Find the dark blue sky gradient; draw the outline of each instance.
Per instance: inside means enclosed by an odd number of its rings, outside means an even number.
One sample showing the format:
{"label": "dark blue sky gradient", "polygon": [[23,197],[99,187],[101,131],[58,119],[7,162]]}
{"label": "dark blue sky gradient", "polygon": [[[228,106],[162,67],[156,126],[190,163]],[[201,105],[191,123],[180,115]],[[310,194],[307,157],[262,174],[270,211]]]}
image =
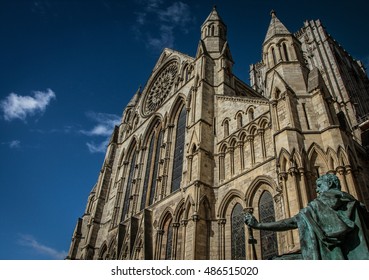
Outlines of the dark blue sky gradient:
{"label": "dark blue sky gradient", "polygon": [[84,212],[88,194],[96,181],[105,156],[101,148],[108,137],[107,132],[120,117],[125,106],[140,85],[144,86],[164,46],[172,48],[191,56],[195,55],[200,35],[200,27],[215,3],[220,15],[228,27],[228,40],[235,64],[234,71],[238,77],[248,82],[249,65],[261,61],[261,48],[270,20],[270,11],[274,9],[278,17],[292,33],[299,30],[306,19],[320,19],[331,35],[338,41],[357,59],[369,64],[368,34],[369,28],[368,6],[367,1],[354,0],[350,1],[269,1],[265,0],[191,1],[142,0],[130,1],[106,0],[54,1],[40,0],[36,1],[0,0],[0,102],[4,103],[13,92],[20,99],[26,96],[34,98],[36,90],[46,94],[49,88],[55,95],[43,109],[30,111],[22,118],[7,118],[4,109],[0,109],[0,249],[0,259],[51,259],[60,258],[67,253],[76,221]]}

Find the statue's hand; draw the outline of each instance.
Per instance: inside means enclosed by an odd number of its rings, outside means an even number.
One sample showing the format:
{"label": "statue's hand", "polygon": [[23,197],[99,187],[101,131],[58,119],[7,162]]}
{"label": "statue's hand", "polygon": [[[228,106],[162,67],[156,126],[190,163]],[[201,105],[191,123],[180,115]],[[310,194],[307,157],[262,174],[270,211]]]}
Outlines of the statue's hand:
{"label": "statue's hand", "polygon": [[257,227],[259,223],[255,217],[250,213],[246,213],[244,216],[244,222],[249,226],[253,228],[256,228]]}

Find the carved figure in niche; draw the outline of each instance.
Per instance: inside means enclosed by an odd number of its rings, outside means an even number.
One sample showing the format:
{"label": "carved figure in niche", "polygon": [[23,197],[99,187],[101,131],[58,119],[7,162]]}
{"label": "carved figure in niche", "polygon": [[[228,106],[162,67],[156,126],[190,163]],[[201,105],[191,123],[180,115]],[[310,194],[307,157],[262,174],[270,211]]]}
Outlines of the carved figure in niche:
{"label": "carved figure in niche", "polygon": [[336,260],[353,259],[357,260],[362,259],[369,260],[369,227],[368,214],[362,204],[349,194],[341,191],[339,179],[334,174],[327,174],[318,178],[316,182],[316,189],[318,197],[312,201],[304,208],[300,210],[298,214],[291,218],[269,223],[259,223],[251,213],[245,213],[244,220],[247,225],[255,229],[275,231],[283,231],[298,228],[299,232],[302,259],[319,259]]}

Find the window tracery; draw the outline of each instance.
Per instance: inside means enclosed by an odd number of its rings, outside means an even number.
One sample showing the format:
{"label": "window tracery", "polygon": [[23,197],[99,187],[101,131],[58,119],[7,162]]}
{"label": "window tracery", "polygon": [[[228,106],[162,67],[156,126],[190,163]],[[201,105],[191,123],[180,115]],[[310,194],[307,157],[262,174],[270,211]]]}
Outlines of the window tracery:
{"label": "window tracery", "polygon": [[172,191],[175,191],[179,189],[182,178],[182,172],[185,141],[186,116],[186,110],[185,106],[183,106],[179,115],[177,123],[176,134],[174,153],[173,161],[172,187]]}
{"label": "window tracery", "polygon": [[[266,231],[262,230],[260,231],[261,251],[262,259],[270,259],[273,257],[278,255],[277,237],[276,232],[270,231]],[[260,222],[266,223],[275,221],[275,214],[272,195],[268,191],[264,191],[260,198],[259,203],[259,208]]]}
{"label": "window tracery", "polygon": [[173,87],[178,71],[178,61],[172,61],[169,65],[164,68],[153,81],[145,97],[143,104],[143,115],[148,116],[154,112],[163,104],[170,92]]}
{"label": "window tracery", "polygon": [[232,260],[242,260],[246,259],[246,251],[245,247],[246,247],[245,235],[243,215],[243,208],[238,202],[234,207],[231,216],[231,256]]}

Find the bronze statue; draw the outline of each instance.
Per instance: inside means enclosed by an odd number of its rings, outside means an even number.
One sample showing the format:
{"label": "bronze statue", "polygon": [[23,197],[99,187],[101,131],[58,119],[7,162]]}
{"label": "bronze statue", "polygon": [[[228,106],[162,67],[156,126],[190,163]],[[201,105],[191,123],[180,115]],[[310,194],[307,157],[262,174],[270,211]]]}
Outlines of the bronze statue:
{"label": "bronze statue", "polygon": [[259,223],[252,214],[246,213],[244,219],[246,224],[252,228],[263,230],[280,231],[299,228],[299,232],[302,259],[308,259],[312,260],[319,259],[333,260],[352,259],[358,260],[361,259],[369,260],[369,231],[368,226],[369,222],[367,213],[363,206],[353,197],[349,194],[341,191],[339,179],[334,174],[327,174],[318,178],[316,182],[316,189],[318,197],[312,201],[296,215],[291,218],[269,223]]}

